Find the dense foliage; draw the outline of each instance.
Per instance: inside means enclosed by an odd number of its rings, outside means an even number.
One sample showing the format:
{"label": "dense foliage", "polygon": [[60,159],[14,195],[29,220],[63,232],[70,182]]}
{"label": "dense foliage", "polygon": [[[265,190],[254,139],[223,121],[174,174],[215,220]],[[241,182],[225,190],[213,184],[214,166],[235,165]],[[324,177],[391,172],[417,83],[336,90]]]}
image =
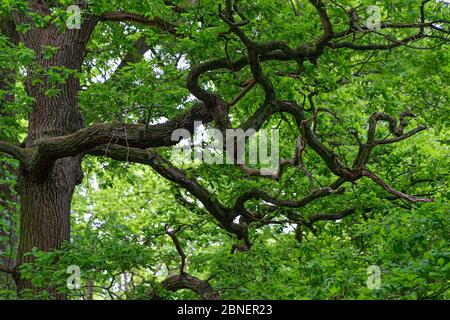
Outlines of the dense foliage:
{"label": "dense foliage", "polygon": [[[349,24],[348,12],[358,12],[360,21],[367,19],[369,4],[381,7],[381,21],[415,24],[443,20],[423,31],[426,36],[419,40],[402,41],[418,31],[413,28],[387,28],[373,32],[356,30],[335,41],[336,45],[324,45],[322,54],[302,59],[266,59],[267,52],[260,54],[261,61],[251,62],[252,47],[246,45],[240,31],[258,45],[278,40],[293,48],[305,43],[315,43],[324,29],[313,1],[263,0],[237,1],[239,8],[226,6],[229,1],[93,1],[85,11],[105,18],[109,12],[133,12],[147,19],[157,17],[176,26],[176,33],[133,19],[103,18],[92,32],[80,70],[58,65],[42,67],[34,61],[40,55],[49,60],[60,49],[47,44],[38,52],[0,32],[0,71],[15,84],[0,87],[0,140],[20,144],[28,134],[28,117],[34,101],[24,86],[28,78],[45,88],[45,97],[58,96],[60,88],[71,76],[80,80],[78,103],[87,128],[96,123],[140,124],[149,129],[183,115],[186,111],[208,101],[201,91],[229,102],[246,91],[228,111],[229,123],[236,128],[261,115],[272,87],[278,101],[290,101],[303,111],[318,142],[337,156],[344,167],[354,168],[365,142],[370,139],[369,121],[376,111],[398,119],[405,110],[417,117],[406,117],[405,132],[394,136],[388,122],[378,121],[375,139],[384,140],[424,127],[396,142],[376,145],[362,167],[382,178],[388,189],[367,175],[336,182],[336,172],[307,140],[299,163],[286,166],[278,179],[250,175],[235,165],[213,165],[204,163],[164,163],[158,168],[134,161],[133,152],[123,157],[107,155],[117,141],[111,140],[102,151],[82,150],[84,179],[76,188],[72,201],[70,242],[48,251],[37,248],[27,255],[34,258],[18,267],[19,275],[43,291],[23,290],[22,298],[48,298],[55,288],[71,299],[149,299],[155,296],[172,299],[199,298],[197,290],[171,290],[163,280],[182,273],[208,283],[223,299],[448,299],[450,274],[449,247],[450,224],[449,217],[450,113],[449,104],[450,54],[448,50],[448,4],[444,1],[403,0],[399,1],[323,1],[335,33],[346,31]],[[0,265],[13,265],[17,254],[20,212],[16,177],[20,161],[0,152]],[[306,135],[292,113],[276,110],[258,128],[279,130],[281,158],[290,159],[295,155],[297,138]],[[28,12],[35,24],[15,26],[20,32],[53,24],[64,30],[69,1],[44,1],[53,9],[48,15]],[[208,200],[225,208],[237,208],[237,199],[253,189],[273,197],[248,197],[237,216],[246,229],[243,233],[225,225],[208,206]],[[248,57],[251,66],[208,69],[193,80],[189,77],[195,67],[223,57],[231,63]],[[187,178],[201,185],[208,193],[206,200],[166,173],[175,164]],[[334,184],[332,193],[291,209],[271,199],[298,200]],[[0,273],[0,299],[17,298],[15,285],[7,273]],[[26,11],[28,0],[1,1],[0,16],[9,17],[16,11]],[[69,290],[67,268],[73,264],[81,269],[81,287]],[[380,268],[381,288],[367,287],[371,265]],[[158,154],[170,161],[173,145],[158,145]],[[205,122],[207,128],[221,125],[219,117]],[[338,43],[355,43],[368,49],[356,49],[350,45],[339,47]],[[374,44],[385,44],[388,48],[370,49]],[[200,82],[196,89],[188,80]],[[425,7],[425,22],[420,18]],[[230,17],[225,11],[236,10]]]}

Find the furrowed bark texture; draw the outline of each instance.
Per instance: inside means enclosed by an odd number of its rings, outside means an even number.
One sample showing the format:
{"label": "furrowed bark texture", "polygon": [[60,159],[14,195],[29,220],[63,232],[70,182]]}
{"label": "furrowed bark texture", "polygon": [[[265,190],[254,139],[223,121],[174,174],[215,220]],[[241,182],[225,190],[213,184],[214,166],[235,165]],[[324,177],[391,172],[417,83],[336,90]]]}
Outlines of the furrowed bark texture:
{"label": "furrowed bark texture", "polygon": [[[55,68],[59,67],[74,70],[79,70],[84,56],[84,49],[94,26],[94,21],[87,21],[81,30],[76,29],[64,31],[58,30],[53,24],[46,28],[34,28],[21,36],[21,41],[36,52],[36,67],[29,71],[26,86],[27,94],[35,99],[29,117],[28,135],[25,143],[27,147],[32,147],[44,139],[73,133],[83,127],[83,120],[77,104],[77,93],[80,87],[79,79],[70,75],[63,84],[52,84],[46,74],[50,67]],[[30,172],[22,166],[18,174],[18,182],[20,197],[20,235],[17,262],[19,266],[26,262],[30,261],[31,257],[25,254],[36,248],[47,251],[53,249],[60,248],[62,243],[69,240],[70,234],[70,216],[72,195],[75,187],[82,179],[81,162],[81,155],[57,159],[51,166],[38,168],[40,172]],[[25,289],[31,289],[34,293],[42,289],[33,288],[31,282],[19,276],[17,281],[18,293]],[[43,45],[54,47],[58,49],[54,56],[48,60],[43,55]],[[52,288],[45,288],[57,299],[65,298]],[[56,96],[46,94],[46,89],[55,88],[59,90]],[[15,24],[26,22],[27,19],[15,14]],[[36,83],[38,77],[41,81]]]}

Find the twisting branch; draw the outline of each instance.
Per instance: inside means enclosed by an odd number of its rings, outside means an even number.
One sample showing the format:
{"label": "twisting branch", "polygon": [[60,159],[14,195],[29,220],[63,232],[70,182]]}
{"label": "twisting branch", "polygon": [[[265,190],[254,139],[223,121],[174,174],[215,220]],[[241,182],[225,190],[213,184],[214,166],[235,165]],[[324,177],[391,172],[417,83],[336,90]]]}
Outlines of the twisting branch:
{"label": "twisting branch", "polygon": [[227,104],[229,108],[235,105],[253,88],[256,83],[257,82],[253,79],[249,81],[248,81],[246,85],[242,91],[235,97],[234,97],[232,101]]}
{"label": "twisting branch", "polygon": [[157,151],[150,149],[145,150],[136,148],[127,148],[119,146],[111,146],[107,149],[104,147],[99,147],[88,152],[88,154],[100,156],[105,156],[115,160],[139,163],[151,166],[155,171],[168,180],[174,182],[188,191],[203,204],[205,208],[220,224],[226,231],[236,235],[238,239],[242,239],[249,244],[247,229],[245,225],[238,223],[234,223],[233,221],[237,214],[217,201],[213,195],[194,178],[189,178],[185,171],[175,167],[168,161],[161,156]]}
{"label": "twisting branch", "polygon": [[174,230],[171,229],[169,225],[165,225],[165,231],[167,235],[171,238],[175,246],[177,251],[180,256],[181,261],[180,266],[180,275],[185,275],[186,273],[186,255],[183,250],[178,239],[177,234],[181,229],[180,227]]}
{"label": "twisting branch", "polygon": [[14,279],[16,277],[17,273],[17,272],[15,268],[7,267],[9,266],[0,265],[0,272],[6,273],[11,275]]}
{"label": "twisting branch", "polygon": [[340,194],[344,193],[345,189],[341,187],[337,189],[333,189],[328,187],[315,190],[303,198],[299,200],[285,200],[276,198],[263,191],[259,190],[255,190],[249,191],[241,195],[236,201],[234,208],[235,211],[239,211],[243,210],[245,203],[250,200],[255,199],[255,200],[260,199],[270,203],[277,206],[283,207],[298,208],[303,207],[315,200],[332,194]]}
{"label": "twisting branch", "polygon": [[313,131],[307,123],[308,122],[300,109],[294,106],[296,104],[281,102],[282,109],[292,114],[295,118],[299,126],[302,130],[303,136],[308,145],[321,156],[331,171],[341,178],[340,182],[334,186],[336,187],[347,181],[355,181],[363,176],[367,176],[387,190],[387,191],[407,200],[413,202],[430,202],[432,199],[419,198],[407,195],[395,190],[386,184],[383,180],[366,170],[364,170],[364,166],[368,161],[371,151],[376,144],[375,135],[377,121],[383,120],[389,122],[389,131],[397,137],[386,141],[395,142],[405,139],[415,133],[427,129],[424,127],[419,127],[405,134],[403,132],[406,125],[405,118],[415,116],[410,112],[406,111],[401,114],[398,126],[396,121],[392,116],[379,112],[374,113],[370,118],[369,123],[368,136],[366,144],[361,145],[357,156],[354,162],[353,168],[347,168],[339,161],[339,157],[321,143],[315,136]]}
{"label": "twisting branch", "polygon": [[376,125],[378,121],[387,121],[389,125],[389,131],[397,137],[401,136],[406,125],[406,120],[405,122],[406,117],[417,117],[409,111],[404,111],[400,116],[400,120],[397,126],[397,120],[393,117],[385,113],[380,112],[376,112],[372,114],[369,120],[368,142],[373,142],[376,130]]}
{"label": "twisting branch", "polygon": [[248,56],[248,59],[251,71],[256,82],[262,86],[265,93],[265,98],[267,102],[274,100],[276,95],[274,88],[271,82],[267,76],[263,73],[260,62],[260,50],[259,46],[248,38],[245,34],[239,27],[248,23],[248,21],[244,19],[243,23],[238,23],[234,22],[233,14],[233,10],[237,11],[242,18],[243,15],[238,10],[235,5],[234,9],[231,4],[231,0],[227,0],[225,13],[221,11],[219,6],[219,17],[230,26],[230,31],[234,33],[239,37],[246,47]]}
{"label": "twisting branch", "polygon": [[302,153],[305,147],[302,143],[302,139],[300,137],[296,139],[296,145],[295,154],[293,159],[283,159],[279,160],[278,167],[276,171],[268,175],[263,170],[259,169],[252,168],[244,164],[239,164],[240,169],[246,174],[250,176],[254,176],[259,177],[272,179],[278,181],[282,178],[286,166],[299,166],[301,169],[311,182],[312,177],[305,165],[302,157]]}
{"label": "twisting branch", "polygon": [[319,0],[310,0],[309,2],[314,6],[319,15],[323,29],[323,33],[321,37],[317,40],[316,44],[316,48],[319,52],[323,52],[323,49],[328,41],[332,39],[334,34],[332,25],[327,12],[324,4],[323,1]]}
{"label": "twisting branch", "polygon": [[194,133],[194,125],[195,121],[203,121],[207,123],[212,121],[212,117],[209,111],[203,104],[199,104],[179,116],[174,118],[170,121],[149,126],[141,124],[124,124],[120,122],[95,124],[87,128],[81,129],[70,135],[56,137],[43,140],[34,145],[24,149],[7,143],[0,143],[0,151],[8,152],[21,160],[27,170],[38,179],[46,175],[49,169],[55,160],[65,157],[78,155],[88,151],[98,146],[114,144],[120,145],[128,147],[141,148],[164,146],[171,146],[180,142],[172,140],[172,134],[176,129],[182,128]]}
{"label": "twisting branch", "polygon": [[[347,30],[337,33],[333,33],[332,38],[328,40],[338,39],[346,37],[350,34],[354,34],[358,33],[362,34],[362,38],[369,34],[376,34],[386,39],[389,43],[382,44],[378,43],[360,44],[354,42],[342,41],[344,42],[334,41],[328,41],[325,45],[333,49],[342,48],[347,48],[355,50],[387,50],[402,46],[408,46],[412,42],[427,38],[441,38],[448,43],[448,39],[432,35],[427,35],[425,32],[425,27],[446,34],[450,34],[450,31],[442,28],[437,25],[442,24],[449,24],[450,21],[442,19],[430,22],[425,22],[425,5],[431,0],[422,0],[420,6],[420,23],[397,23],[381,22],[378,29],[380,30],[387,29],[419,29],[415,34],[407,36],[401,39],[397,39],[385,34],[381,33],[374,28],[369,28],[366,26],[359,24],[358,17],[354,17],[354,12],[346,12],[349,18],[350,26]],[[344,8],[333,1],[332,2],[342,9]]]}
{"label": "twisting branch", "polygon": [[20,161],[24,163],[27,163],[29,158],[29,154],[26,149],[10,143],[3,141],[0,140],[0,152],[3,152],[12,156]]}
{"label": "twisting branch", "polygon": [[266,101],[271,101],[275,100],[276,96],[275,90],[269,78],[263,73],[262,68],[260,62],[260,58],[256,50],[255,51],[252,47],[248,47],[248,57],[250,65],[251,71],[256,82],[261,85],[265,93],[265,97]]}
{"label": "twisting branch", "polygon": [[[372,150],[375,146],[397,142],[405,139],[428,128],[425,126],[420,126],[404,134],[404,129],[406,126],[406,118],[411,117],[415,118],[416,116],[409,111],[404,111],[399,118],[399,122],[392,116],[388,114],[380,112],[374,112],[369,119],[369,126],[367,134],[367,140],[365,144],[359,143],[359,151],[354,163],[354,168],[359,169],[364,168],[368,161]],[[394,138],[375,139],[377,124],[378,121],[384,121],[388,122],[388,126],[389,132],[395,136]]]}
{"label": "twisting branch", "polygon": [[356,212],[356,208],[349,208],[334,214],[323,213],[312,215],[308,220],[309,223],[312,224],[318,221],[326,221],[324,220],[334,221],[342,219],[347,216],[352,214]]}
{"label": "twisting branch", "polygon": [[300,137],[298,138],[297,139],[297,150],[298,154],[296,156],[298,159],[298,165],[306,176],[307,176],[309,183],[310,191],[314,191],[314,180],[313,176],[309,171],[306,166],[304,162],[302,154],[307,144],[303,144],[302,138]]}
{"label": "twisting branch", "polygon": [[400,46],[409,44],[410,43],[427,37],[426,35],[418,34],[411,36],[407,37],[400,40],[395,40],[388,44],[366,44],[368,45],[361,44],[357,44],[350,42],[341,42],[335,43],[331,42],[326,45],[333,49],[347,48],[360,51],[379,50],[386,50],[393,49]]}
{"label": "twisting branch", "polygon": [[433,202],[434,200],[429,198],[425,198],[417,197],[405,194],[404,193],[394,189],[379,177],[373,173],[368,170],[362,170],[362,175],[367,177],[381,186],[388,192],[393,194],[398,197],[409,201],[414,203],[419,202]]}
{"label": "twisting branch", "polygon": [[[172,11],[178,13],[182,13],[187,12],[186,9],[186,8],[181,7],[175,4],[173,1],[169,0],[164,0],[164,4],[171,7]],[[191,2],[194,3],[196,2]]]}
{"label": "twisting branch", "polygon": [[105,12],[100,17],[100,21],[117,21],[121,22],[124,21],[133,22],[154,27],[173,35],[177,35],[177,28],[174,24],[163,19],[159,17],[155,17],[152,19],[139,14],[128,12]]}
{"label": "twisting branch", "polygon": [[[168,278],[164,280],[161,284],[164,289],[175,292],[182,289],[187,289],[192,291],[198,294],[202,299],[207,300],[222,300],[220,295],[208,282],[187,274],[182,275],[175,275]],[[153,300],[162,300],[154,291],[151,291],[146,294]]]}
{"label": "twisting branch", "polygon": [[[180,270],[180,275],[174,275],[167,278],[161,282],[162,287],[166,290],[175,292],[182,289],[188,289],[198,294],[203,300],[220,300],[222,299],[219,293],[209,284],[208,280],[204,281],[194,276],[190,275],[186,272],[186,255],[183,250],[176,234],[181,230],[181,226],[173,230],[169,225],[165,225],[165,232],[172,240],[181,259]],[[151,291],[146,294],[153,300],[160,300],[161,298],[155,291]]]}
{"label": "twisting branch", "polygon": [[392,138],[387,138],[379,140],[374,140],[374,144],[378,145],[383,144],[388,144],[401,141],[406,139],[417,133],[428,129],[426,126],[422,125],[421,125],[399,136]]}

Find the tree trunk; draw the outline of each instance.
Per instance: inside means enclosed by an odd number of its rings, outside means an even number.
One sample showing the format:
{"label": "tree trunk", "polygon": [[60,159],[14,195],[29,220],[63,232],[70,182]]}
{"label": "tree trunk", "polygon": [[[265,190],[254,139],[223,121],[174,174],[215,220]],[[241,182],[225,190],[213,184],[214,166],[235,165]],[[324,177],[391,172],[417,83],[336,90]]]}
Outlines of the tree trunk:
{"label": "tree trunk", "polygon": [[[81,162],[81,156],[59,159],[49,168],[48,172],[28,172],[21,169],[18,177],[20,200],[20,235],[17,261],[19,266],[25,262],[29,262],[31,257],[24,256],[34,248],[46,251],[59,248],[64,241],[69,241],[70,233],[70,215],[72,195],[75,187],[82,179]],[[56,97],[49,97],[45,95],[45,90],[51,86],[45,78],[43,86],[32,86],[32,75],[26,86],[29,95],[35,99],[29,119],[29,128],[26,143],[27,147],[31,147],[37,142],[46,138],[69,134],[83,127],[83,122],[77,106],[76,94],[79,88],[79,80],[71,76],[64,84],[59,86],[60,94]],[[43,289],[33,288],[30,282],[18,277],[18,293],[25,289],[32,289],[34,293]],[[64,297],[55,293],[52,288],[48,288],[54,298],[60,299]],[[62,65],[57,56],[51,65],[55,66]],[[40,61],[42,65],[49,61]]]}
{"label": "tree trunk", "polygon": [[[50,67],[54,68],[62,67],[73,70],[80,70],[84,54],[84,49],[94,26],[94,22],[86,22],[91,24],[81,30],[68,30],[63,33],[54,26],[33,29],[26,33],[21,35],[21,41],[36,52],[36,65],[29,70],[26,85],[27,94],[35,99],[29,117],[28,135],[25,143],[27,147],[31,147],[43,139],[69,134],[83,128],[83,120],[77,104],[77,94],[80,88],[79,79],[70,75],[64,84],[52,84],[46,74]],[[76,185],[81,182],[82,177],[81,164],[81,156],[60,159],[46,168],[44,172],[27,172],[22,166],[18,175],[18,181],[20,200],[20,235],[17,262],[18,267],[25,262],[29,262],[33,258],[25,255],[34,248],[46,251],[59,248],[64,241],[70,241],[70,216],[72,196]],[[58,293],[49,284],[49,288],[35,288],[30,281],[22,279],[19,274],[17,284],[19,294],[23,289],[30,289],[35,293],[46,290],[56,299],[61,299],[65,296]],[[44,56],[42,51],[44,46],[51,46],[57,48],[55,55],[50,58]],[[59,89],[57,96],[48,96],[45,91],[51,88]],[[41,80],[38,85],[32,83],[35,79]]]}
{"label": "tree trunk", "polygon": [[[80,166],[80,158],[65,158],[57,161],[53,167],[48,178],[43,181],[34,181],[22,171],[19,178],[20,184],[20,236],[17,260],[19,267],[22,263],[31,261],[31,257],[24,255],[34,248],[45,251],[60,248],[63,242],[70,240],[70,218],[71,202],[74,189],[80,178],[81,173]],[[30,282],[20,277],[18,277],[18,293],[25,289],[32,289],[35,295],[38,291],[47,289],[54,298],[60,299],[65,296],[56,294],[51,286],[48,288],[34,288]]]}
{"label": "tree trunk", "polygon": [[[20,200],[20,236],[17,261],[19,266],[23,263],[30,261],[30,257],[24,256],[34,248],[46,251],[59,248],[64,241],[69,241],[70,233],[70,214],[72,197],[75,186],[82,180],[81,161],[81,156],[60,159],[55,162],[43,176],[41,172],[28,172],[21,169],[18,177]],[[30,115],[29,132],[26,142],[27,146],[31,146],[41,139],[56,136],[68,134],[82,128],[82,119],[77,107],[76,95],[79,86],[78,79],[70,78],[64,85],[59,88],[61,91],[58,97],[46,97],[42,90],[45,88],[32,86],[30,81],[27,85],[27,89],[30,95],[36,99]],[[18,292],[28,288],[36,292],[42,289],[33,288],[30,282],[18,277]],[[52,288],[48,289],[56,299],[64,297],[54,293]]]}

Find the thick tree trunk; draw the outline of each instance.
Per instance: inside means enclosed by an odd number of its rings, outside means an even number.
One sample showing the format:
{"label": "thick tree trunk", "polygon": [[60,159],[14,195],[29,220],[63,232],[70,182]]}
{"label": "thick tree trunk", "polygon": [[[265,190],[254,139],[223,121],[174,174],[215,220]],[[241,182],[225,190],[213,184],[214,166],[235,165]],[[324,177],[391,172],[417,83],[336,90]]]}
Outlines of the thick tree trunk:
{"label": "thick tree trunk", "polygon": [[[82,177],[81,166],[81,156],[59,159],[44,174],[40,172],[28,172],[21,169],[18,177],[20,198],[20,236],[17,261],[19,266],[31,259],[24,255],[35,248],[46,251],[59,248],[64,241],[69,241],[70,233],[70,215],[72,196],[76,185],[80,182]],[[31,146],[41,139],[71,133],[83,127],[82,119],[77,107],[76,95],[79,86],[78,79],[71,78],[59,88],[61,91],[58,97],[46,97],[43,91],[44,87],[37,87],[27,84],[27,89],[30,95],[36,99],[30,115],[29,132],[26,142],[27,146]],[[29,288],[38,291],[46,288],[37,289],[32,287],[31,283],[19,277],[18,282],[18,291]],[[49,287],[50,292],[57,298],[64,298],[56,293]]]}
{"label": "thick tree trunk", "polygon": [[[25,144],[30,148],[43,139],[69,134],[83,128],[83,120],[77,102],[77,95],[80,88],[79,79],[73,76],[68,77],[64,83],[52,84],[46,74],[51,67],[56,72],[69,69],[79,71],[83,60],[87,43],[98,19],[91,17],[84,20],[80,29],[63,30],[51,24],[45,27],[34,27],[25,33],[21,33],[19,40],[36,53],[36,62],[29,70],[26,85],[27,94],[35,99],[29,117],[28,134]],[[20,199],[20,234],[17,261],[18,267],[32,258],[26,254],[34,248],[46,251],[59,248],[64,241],[70,241],[70,214],[72,197],[75,187],[82,180],[81,161],[81,156],[60,159],[44,168],[38,169],[46,172],[30,172],[21,167],[18,174],[18,187]],[[31,282],[24,280],[19,271],[17,279],[18,294],[25,289],[30,289],[35,293],[46,289],[57,299],[64,298],[64,295],[58,294],[50,283],[48,288],[34,288]],[[33,25],[33,20],[17,11],[12,13],[15,26],[25,23]],[[32,2],[31,9],[44,16],[52,13],[43,2]],[[49,46],[55,49],[55,54],[51,57],[45,56],[43,50]],[[59,90],[57,96],[50,96],[45,92],[50,88]]]}
{"label": "thick tree trunk", "polygon": [[[22,169],[18,176],[20,199],[20,236],[17,261],[19,266],[23,263],[28,261],[32,258],[24,255],[34,248],[46,251],[59,248],[64,241],[69,241],[70,233],[70,214],[72,197],[75,186],[82,180],[81,163],[81,156],[59,159],[45,173],[39,172],[28,172]],[[63,85],[57,87],[60,91],[57,97],[49,97],[45,95],[45,90],[51,86],[45,78],[44,85],[32,86],[32,75],[27,83],[27,91],[35,100],[29,119],[29,129],[26,143],[28,147],[45,138],[69,134],[83,127],[82,118],[77,106],[76,95],[79,89],[79,80],[71,76]],[[18,293],[25,289],[31,289],[35,292],[41,290],[48,290],[57,300],[64,297],[55,293],[53,288],[33,288],[31,283],[19,277],[18,282]],[[63,65],[58,56],[50,62],[52,66]],[[40,65],[44,67],[49,61],[40,61]]]}
{"label": "thick tree trunk", "polygon": [[[36,67],[29,71],[26,86],[27,92],[34,100],[29,118],[28,136],[25,142],[27,147],[31,147],[43,139],[70,134],[83,127],[83,120],[77,104],[77,96],[80,86],[79,79],[73,76],[69,77],[64,84],[52,84],[45,74],[50,67],[56,68],[61,67],[73,70],[79,70],[84,56],[84,49],[94,25],[82,30],[68,30],[63,34],[56,28],[52,26],[44,29],[34,29],[23,35],[21,40],[29,47],[35,50],[37,56]],[[81,164],[81,156],[60,159],[46,168],[44,172],[28,172],[22,167],[18,175],[20,202],[20,235],[17,262],[18,266],[25,262],[29,262],[32,257],[25,255],[34,248],[46,251],[59,248],[64,241],[69,241],[70,235],[70,216],[72,196],[76,185],[81,182],[82,177]],[[50,283],[48,288],[34,288],[31,282],[21,278],[20,273],[17,281],[19,294],[23,289],[30,289],[34,292],[46,290],[52,294],[53,298],[60,299],[65,297],[55,292]],[[43,46],[51,46],[58,49],[55,55],[49,59],[44,57],[42,53]],[[53,97],[46,95],[46,89],[55,88],[59,90],[58,95]],[[32,83],[37,77],[41,82],[37,85]]]}
{"label": "thick tree trunk", "polygon": [[[70,214],[72,197],[74,189],[80,178],[81,173],[80,168],[80,158],[66,158],[57,161],[53,167],[49,177],[43,181],[33,181],[27,174],[22,172],[20,178],[20,205],[21,209],[20,222],[20,236],[17,261],[19,266],[23,263],[30,261],[30,257],[24,256],[35,247],[45,251],[60,248],[64,241],[69,241],[70,233]],[[50,284],[48,288],[33,288],[30,282],[26,281],[19,277],[17,282],[18,288],[18,292],[28,288],[36,292],[42,290],[47,290],[52,294],[54,298],[63,298],[63,295],[56,294]]]}

